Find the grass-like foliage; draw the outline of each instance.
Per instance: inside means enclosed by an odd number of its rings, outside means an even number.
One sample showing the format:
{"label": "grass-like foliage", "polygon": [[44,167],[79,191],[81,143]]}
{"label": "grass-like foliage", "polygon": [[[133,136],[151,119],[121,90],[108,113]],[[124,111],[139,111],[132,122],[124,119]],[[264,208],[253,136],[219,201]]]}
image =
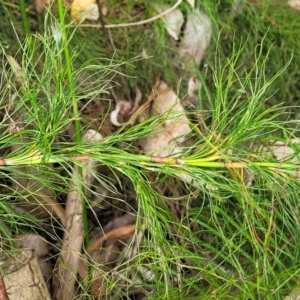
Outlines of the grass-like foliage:
{"label": "grass-like foliage", "polygon": [[[76,182],[84,203],[90,204],[88,194],[82,189],[83,178],[72,173],[75,164],[83,168],[82,161],[93,160],[115,172],[119,177],[126,176],[133,185],[137,201],[137,230],[128,249],[120,255],[124,256],[121,263],[110,272],[105,273],[107,297],[117,299],[138,286],[141,291],[149,294],[148,299],[283,299],[299,282],[300,268],[299,237],[299,197],[300,183],[297,177],[300,165],[289,159],[279,163],[272,155],[263,153],[261,145],[273,140],[289,142],[297,134],[288,118],[289,109],[279,105],[268,105],[276,80],[289,71],[289,62],[269,76],[268,63],[271,58],[269,52],[265,53],[264,38],[256,47],[252,67],[246,69],[240,59],[244,52],[244,47],[234,48],[226,63],[216,54],[215,64],[210,65],[215,88],[212,101],[212,110],[206,113],[207,118],[200,125],[191,123],[193,144],[178,158],[161,159],[137,153],[133,141],[151,134],[159,127],[163,117],[153,117],[127,130],[122,129],[96,142],[66,141],[65,132],[81,115],[74,113],[74,105],[85,99],[91,99],[106,91],[108,77],[112,78],[125,63],[116,61],[104,64],[99,60],[88,61],[78,69],[72,68],[72,81],[65,67],[65,50],[76,31],[69,31],[65,43],[60,38],[62,27],[57,23],[51,26],[46,28],[45,33],[28,36],[20,48],[22,71],[16,70],[5,55],[1,58],[6,64],[1,75],[0,107],[4,115],[0,125],[1,173],[1,186],[7,190],[1,194],[1,236],[13,240],[12,236],[20,230],[30,231],[32,225],[47,226],[19,215],[12,208],[12,201],[26,203],[35,201],[49,211],[49,203],[45,203],[42,189],[47,188],[57,195],[67,194],[71,180]],[[192,176],[192,185],[182,185],[177,197],[165,197],[154,188],[169,180],[179,180],[182,175]],[[97,182],[113,192],[117,189],[109,178],[93,170]],[[78,298],[89,299],[89,283],[80,283]],[[97,261],[89,260],[90,266],[104,273]],[[77,58],[77,49],[70,53],[71,67]],[[25,187],[20,182],[21,177],[30,181]],[[299,152],[297,145],[292,145],[296,158]],[[202,110],[192,113],[201,118]],[[176,214],[172,208],[177,207],[180,212]],[[81,127],[82,133],[86,131],[87,127]],[[117,146],[122,142],[123,148]]]}

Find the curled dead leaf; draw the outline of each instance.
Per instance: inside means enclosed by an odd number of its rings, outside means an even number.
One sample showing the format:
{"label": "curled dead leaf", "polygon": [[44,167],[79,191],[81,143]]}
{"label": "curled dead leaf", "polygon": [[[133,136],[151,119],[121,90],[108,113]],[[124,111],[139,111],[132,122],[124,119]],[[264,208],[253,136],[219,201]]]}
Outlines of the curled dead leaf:
{"label": "curled dead leaf", "polygon": [[[144,153],[154,156],[165,157],[171,156],[176,158],[182,154],[183,150],[182,143],[185,142],[186,137],[191,131],[190,122],[185,113],[183,105],[175,92],[162,80],[157,86],[156,91],[158,95],[153,101],[152,108],[149,108],[145,115],[151,116],[156,115],[164,115],[165,119],[159,131],[152,135],[139,140],[139,145]],[[216,190],[216,188],[210,185],[205,185],[204,182],[196,181],[189,175],[184,172],[178,172],[177,174],[180,179],[198,188],[203,188],[203,186],[211,190]],[[189,94],[194,94],[197,84],[197,79],[191,78]]]}
{"label": "curled dead leaf", "polygon": [[[110,119],[111,123],[115,126],[122,126],[126,123],[124,119],[125,115],[127,117],[132,109],[132,103],[128,101],[124,100],[121,100],[117,102],[115,110],[112,111],[110,115]],[[120,118],[120,122],[119,120]]]}
{"label": "curled dead leaf", "polygon": [[116,106],[115,110],[112,111],[110,115],[110,120],[113,125],[118,126],[124,126],[129,121],[131,117],[137,110],[139,106],[142,96],[141,92],[137,87],[136,90],[136,97],[134,101],[133,102],[125,100],[121,100],[112,92],[116,102]]}

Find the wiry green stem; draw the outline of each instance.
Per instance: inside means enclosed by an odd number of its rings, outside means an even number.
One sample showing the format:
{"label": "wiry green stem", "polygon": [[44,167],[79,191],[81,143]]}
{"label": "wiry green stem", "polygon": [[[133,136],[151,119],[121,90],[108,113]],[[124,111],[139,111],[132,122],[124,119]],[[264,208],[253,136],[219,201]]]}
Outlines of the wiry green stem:
{"label": "wiry green stem", "polygon": [[[115,160],[120,166],[125,165],[133,165],[138,164],[141,166],[159,166],[172,165],[178,167],[186,166],[204,168],[214,168],[235,169],[239,169],[255,167],[274,169],[285,171],[290,171],[288,170],[296,171],[300,170],[300,164],[287,163],[281,162],[273,162],[251,161],[247,162],[241,161],[208,161],[201,159],[192,159],[186,158],[178,159],[170,157],[163,157],[131,154],[127,153],[126,157],[116,154],[106,153],[100,154],[104,160],[108,157]],[[7,159],[4,158],[0,159],[0,167],[4,167],[10,165],[33,165],[43,163],[56,163],[72,161],[87,161],[92,159],[89,155],[73,156],[57,156],[55,155],[48,157],[46,161],[41,153],[33,152],[29,155],[25,155],[21,157],[14,157]],[[215,159],[219,158],[214,156]]]}
{"label": "wiry green stem", "polygon": [[28,21],[26,10],[25,2],[24,0],[20,0],[19,4],[22,20],[23,27],[25,35],[29,35],[30,34],[30,30],[29,26]]}

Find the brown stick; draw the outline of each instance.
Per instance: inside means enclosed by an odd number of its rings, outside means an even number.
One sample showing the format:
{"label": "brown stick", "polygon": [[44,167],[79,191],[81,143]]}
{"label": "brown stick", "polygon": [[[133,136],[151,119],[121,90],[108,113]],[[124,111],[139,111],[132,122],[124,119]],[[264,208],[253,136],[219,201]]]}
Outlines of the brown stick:
{"label": "brown stick", "polygon": [[103,242],[107,240],[118,239],[124,238],[128,236],[132,235],[135,230],[136,226],[135,224],[130,224],[132,225],[127,225],[123,226],[113,229],[107,233],[95,240],[90,246],[88,251],[91,254],[96,251],[101,247]]}
{"label": "brown stick", "polygon": [[[100,249],[104,241],[115,239],[119,239],[127,237],[133,234],[135,230],[136,226],[135,224],[130,224],[132,225],[126,225],[113,229],[107,233],[102,236],[101,236],[92,243],[91,244],[88,250],[88,254],[92,254]],[[88,267],[86,262],[80,261],[80,263],[78,269],[79,276],[80,276],[83,281],[87,276],[88,274]]]}

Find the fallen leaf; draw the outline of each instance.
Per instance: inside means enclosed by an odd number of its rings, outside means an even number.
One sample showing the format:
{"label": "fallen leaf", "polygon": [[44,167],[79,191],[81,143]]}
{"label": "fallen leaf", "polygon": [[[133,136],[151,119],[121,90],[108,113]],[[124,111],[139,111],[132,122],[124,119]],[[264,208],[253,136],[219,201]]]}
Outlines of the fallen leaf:
{"label": "fallen leaf", "polygon": [[[183,105],[177,95],[164,81],[160,81],[160,83],[156,85],[156,92],[158,95],[153,101],[152,108],[143,113],[148,116],[159,115],[164,115],[166,119],[165,119],[158,132],[145,138],[139,140],[138,143],[144,153],[153,156],[166,157],[170,156],[174,157],[178,157],[183,151],[182,143],[185,141],[186,137],[191,131],[190,122],[185,113]],[[207,189],[214,190],[218,189],[211,185],[206,184],[202,181],[195,180],[187,173],[178,171],[177,176],[186,182],[197,188],[202,188],[205,186]],[[190,78],[190,93],[193,94],[197,86],[197,80],[194,78]],[[139,120],[146,120],[142,116]]]}
{"label": "fallen leaf", "polygon": [[[111,123],[115,126],[121,126],[125,125],[124,116],[129,116],[129,113],[132,109],[132,103],[126,100],[121,100],[117,102],[115,110],[112,111],[110,115],[110,119]],[[122,120],[120,121],[118,120],[122,118]]]}
{"label": "fallen leaf", "polygon": [[[138,265],[137,268],[137,269],[143,278],[144,281],[149,283],[153,283],[155,281],[156,277],[153,271],[146,267],[142,265]],[[138,285],[138,282],[137,283]]]}
{"label": "fallen leaf", "polygon": [[180,100],[177,95],[165,82],[161,81],[157,89],[158,95],[154,100],[151,111],[146,113],[149,115],[160,115],[165,114],[166,118],[160,132],[148,137],[139,140],[139,143],[144,153],[163,157],[176,154],[180,154],[183,150],[177,145],[185,140],[185,135],[191,132],[189,125],[189,121],[184,112],[184,109],[180,102]]}
{"label": "fallen leaf", "polygon": [[71,15],[72,19],[73,19],[80,22],[86,19],[93,20],[98,20],[99,18],[99,14],[98,5],[95,0],[74,0],[71,7]]}
{"label": "fallen leaf", "polygon": [[[273,142],[275,141],[270,141],[270,146],[266,147],[268,148],[263,148],[265,149],[267,154],[270,154],[274,156],[277,160],[281,162],[290,158],[293,158],[289,161],[292,163],[300,162],[299,161],[299,159],[295,157],[292,157],[295,155],[295,151],[289,146],[285,143],[280,141]],[[295,138],[290,141],[292,144],[296,144],[300,145],[300,139]]]}
{"label": "fallen leaf", "polygon": [[147,59],[149,58],[149,56],[146,50],[144,49],[146,48],[143,48],[142,53],[140,55],[142,58]]}
{"label": "fallen leaf", "polygon": [[289,0],[288,3],[288,5],[292,8],[296,10],[300,10],[300,0]]}
{"label": "fallen leaf", "polygon": [[198,10],[194,10],[194,11],[188,14],[187,19],[186,25],[183,36],[179,46],[179,50],[180,56],[185,68],[192,70],[194,69],[194,64],[199,65],[203,58],[209,45],[212,33],[211,22],[209,18],[205,13]]}
{"label": "fallen leaf", "polygon": [[9,300],[8,294],[7,291],[5,284],[5,283],[2,276],[0,274],[0,299],[3,300]]}
{"label": "fallen leaf", "polygon": [[[176,40],[178,41],[182,26],[184,22],[184,17],[182,13],[179,9],[174,9],[169,13],[163,17],[162,18],[162,22],[163,20],[166,29],[170,36]],[[158,11],[160,14],[170,8],[168,6],[160,5],[156,5],[154,6]]]}
{"label": "fallen leaf", "polygon": [[112,92],[114,99],[115,97],[116,104],[116,108],[112,111],[110,115],[110,119],[111,123],[115,126],[124,126],[130,120],[131,116],[135,113],[139,106],[142,96],[141,92],[137,87],[136,89],[136,97],[134,101],[133,102],[126,100],[121,100],[115,95],[113,91]]}
{"label": "fallen leaf", "polygon": [[[80,22],[86,19],[95,21],[99,19],[99,10],[97,0],[74,0],[72,4],[71,5],[71,18],[77,21]],[[107,0],[100,0],[100,4],[102,15],[106,15],[108,10],[107,5]]]}
{"label": "fallen leaf", "polygon": [[[295,152],[293,148],[289,146],[285,143],[281,141],[271,141],[273,140],[269,141],[267,146],[263,145],[261,145],[257,148],[256,152],[260,155],[262,159],[266,159],[270,157],[276,158],[277,161],[282,162],[287,161],[290,163],[299,163],[300,159],[299,157],[295,156]],[[245,179],[247,186],[251,186],[255,178],[254,173],[250,170],[249,169],[247,173]],[[300,148],[300,139],[296,138],[295,139],[291,139],[289,144],[292,144],[299,145],[298,147]],[[300,176],[298,174],[297,179],[300,180]]]}
{"label": "fallen leaf", "polygon": [[188,96],[191,98],[196,97],[197,99],[197,95],[195,95],[195,93],[198,89],[199,91],[199,85],[200,87],[199,79],[195,76],[193,76],[189,79],[188,84]]}
{"label": "fallen leaf", "polygon": [[[185,98],[182,102],[182,104],[185,108],[190,107],[199,108],[199,104],[198,93],[196,93],[200,88],[200,84],[199,79],[195,76],[191,76],[188,82],[188,97]],[[200,117],[200,115],[197,116]]]}
{"label": "fallen leaf", "polygon": [[195,0],[187,0],[187,1],[191,6],[193,9],[195,6]]}

